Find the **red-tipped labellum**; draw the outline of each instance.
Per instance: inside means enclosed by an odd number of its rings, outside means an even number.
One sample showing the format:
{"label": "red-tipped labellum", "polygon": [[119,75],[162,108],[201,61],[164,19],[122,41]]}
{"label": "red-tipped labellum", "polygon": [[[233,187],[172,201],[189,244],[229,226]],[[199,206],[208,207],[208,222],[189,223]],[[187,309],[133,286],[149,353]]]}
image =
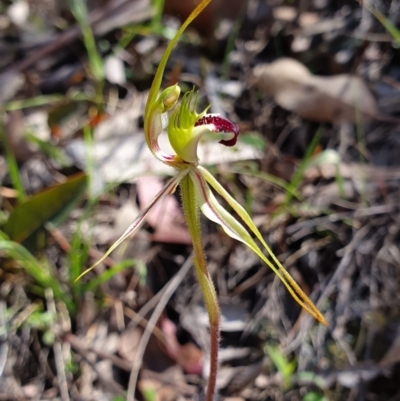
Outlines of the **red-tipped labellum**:
{"label": "red-tipped labellum", "polygon": [[195,126],[208,125],[212,125],[215,127],[210,131],[218,133],[231,133],[234,135],[233,138],[225,140],[220,140],[219,143],[230,147],[236,144],[239,133],[239,126],[229,120],[222,117],[218,115],[214,115],[210,114],[211,115],[206,115],[195,122]]}

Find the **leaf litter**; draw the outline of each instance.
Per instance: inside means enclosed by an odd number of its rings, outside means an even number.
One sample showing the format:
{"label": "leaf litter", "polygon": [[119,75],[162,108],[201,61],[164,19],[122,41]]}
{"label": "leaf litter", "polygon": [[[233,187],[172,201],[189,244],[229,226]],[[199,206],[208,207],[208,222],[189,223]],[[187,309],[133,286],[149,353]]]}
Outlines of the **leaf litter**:
{"label": "leaf litter", "polygon": [[[245,134],[257,133],[266,149],[242,147],[227,157],[207,147],[202,158],[210,157],[209,165],[242,204],[251,211],[266,239],[303,288],[328,313],[330,329],[314,327],[264,269],[240,246],[226,239],[215,227],[203,224],[208,258],[222,303],[229,306],[221,346],[221,369],[219,384],[223,399],[254,400],[324,399],[341,400],[353,397],[386,401],[398,397],[399,285],[398,213],[399,155],[397,104],[399,74],[395,48],[381,26],[355,3],[344,8],[336,2],[314,2],[301,7],[250,1],[234,38],[220,32],[212,39],[213,27],[200,19],[198,29],[207,35],[206,57],[209,70],[204,74],[193,31],[177,49],[172,63],[185,65],[171,72],[204,86],[201,95],[212,100],[218,110],[234,118]],[[72,287],[67,278],[71,261],[79,257],[84,266],[86,250],[94,259],[123,226],[124,212],[117,218],[117,208],[141,206],[169,172],[154,170],[151,157],[140,157],[143,141],[140,118],[147,85],[167,41],[142,29],[125,49],[106,50],[130,31],[123,24],[149,21],[150,2],[111,1],[88,9],[104,57],[108,81],[103,90],[106,119],[95,125],[93,136],[94,171],[99,177],[98,194],[112,182],[121,184],[102,198],[92,219],[81,221],[89,197],[56,224],[68,247],[63,248],[53,235],[45,236],[43,252],[34,256],[49,261],[51,274],[60,282],[60,291],[73,297],[80,313],[72,314],[55,294],[56,319],[47,319],[50,300],[38,283],[2,252],[0,275],[0,396],[9,399],[64,399],[66,379],[71,399],[113,400],[123,396],[139,340],[167,281],[178,271],[191,252],[180,220],[177,198],[170,196],[167,206],[177,213],[168,224],[177,224],[178,233],[158,225],[159,215],[155,215],[139,237],[131,241],[125,254],[141,260],[145,270],[123,270],[93,292],[82,293]],[[24,123],[9,129],[23,183],[31,202],[52,184],[60,184],[80,170],[90,171],[82,129],[95,102],[87,100],[95,86],[88,71],[85,51],[78,44],[79,31],[68,14],[58,14],[67,30],[52,34],[48,42],[35,35],[29,43],[24,28],[35,30],[30,14],[25,26],[4,13],[0,42],[4,45],[0,77],[2,104],[12,101],[13,106],[39,95],[39,104],[1,117]],[[207,331],[202,304],[192,275],[188,273],[157,323],[145,353],[138,386],[142,396],[157,399],[194,399],[202,388]],[[10,226],[19,209],[3,154],[0,162],[2,222]],[[86,95],[86,101],[67,120],[52,113],[61,103],[46,102],[41,90],[74,99],[77,90]],[[34,153],[17,151],[32,148],[28,136],[21,137],[21,127],[69,156],[69,164],[59,165],[47,148],[34,146]],[[281,359],[297,365],[289,381],[267,354],[266,344],[280,345]],[[300,182],[292,182],[318,127],[322,127],[321,141],[303,167]],[[80,227],[86,240],[94,233],[93,243],[70,246]],[[284,207],[288,185],[294,184],[296,197]],[[394,3],[379,12],[396,22]],[[229,38],[232,47],[226,62],[218,54],[219,49],[225,49]],[[216,12],[212,19],[232,18],[233,9]],[[51,210],[64,207],[62,197],[51,199]],[[29,122],[37,112],[48,128]],[[151,39],[151,51],[141,51],[146,37]],[[12,230],[32,231],[31,227],[17,223]],[[121,256],[113,254],[106,264],[111,267]],[[169,16],[163,18],[166,28],[174,29]],[[378,82],[380,89],[378,98],[370,88]],[[48,19],[42,29],[53,29]],[[230,67],[222,74],[222,61]],[[38,225],[46,227],[47,216]],[[141,177],[150,173],[161,178]],[[264,17],[259,23],[254,14]]]}
{"label": "leaf litter", "polygon": [[253,69],[254,85],[262,90],[265,95],[272,96],[278,105],[306,119],[314,121],[336,123],[364,121],[375,120],[399,124],[400,120],[385,113],[379,109],[378,102],[371,90],[361,77],[348,74],[343,74],[332,76],[319,76],[311,74],[307,68],[295,59],[281,58],[269,64],[259,64]]}

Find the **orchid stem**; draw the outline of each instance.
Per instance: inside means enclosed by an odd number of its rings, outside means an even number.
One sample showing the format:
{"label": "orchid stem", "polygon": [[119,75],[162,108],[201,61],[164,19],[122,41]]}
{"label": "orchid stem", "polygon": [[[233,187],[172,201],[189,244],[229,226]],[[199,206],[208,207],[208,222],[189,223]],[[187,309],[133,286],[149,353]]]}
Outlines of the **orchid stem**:
{"label": "orchid stem", "polygon": [[194,264],[203,295],[206,308],[208,313],[210,326],[210,374],[208,382],[206,397],[206,401],[213,401],[216,388],[216,383],[218,364],[220,313],[216,291],[209,272],[205,256],[201,237],[200,214],[199,204],[197,200],[195,188],[190,176],[186,175],[180,183],[183,208],[185,215],[189,233],[192,239],[194,250]]}

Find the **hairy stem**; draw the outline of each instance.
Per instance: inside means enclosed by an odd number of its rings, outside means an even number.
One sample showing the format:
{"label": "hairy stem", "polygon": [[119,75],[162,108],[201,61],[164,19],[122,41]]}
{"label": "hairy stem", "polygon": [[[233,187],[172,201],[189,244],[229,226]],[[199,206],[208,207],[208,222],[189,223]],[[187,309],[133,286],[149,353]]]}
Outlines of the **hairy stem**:
{"label": "hairy stem", "polygon": [[194,250],[194,264],[203,295],[210,322],[210,373],[206,396],[206,401],[213,401],[215,392],[218,363],[219,334],[220,318],[220,312],[215,288],[208,270],[201,237],[199,206],[196,196],[194,184],[188,174],[181,182],[181,188],[182,200],[187,226],[192,239]]}

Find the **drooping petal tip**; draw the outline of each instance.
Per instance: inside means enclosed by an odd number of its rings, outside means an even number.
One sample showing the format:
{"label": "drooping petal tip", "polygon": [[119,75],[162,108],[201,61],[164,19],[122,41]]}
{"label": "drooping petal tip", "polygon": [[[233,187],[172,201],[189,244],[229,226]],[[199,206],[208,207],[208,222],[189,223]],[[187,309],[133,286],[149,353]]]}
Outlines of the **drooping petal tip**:
{"label": "drooping petal tip", "polygon": [[229,147],[233,146],[236,144],[239,133],[239,126],[227,119],[217,114],[207,114],[196,121],[195,126],[200,126],[207,125],[210,131],[216,133],[223,134],[224,138],[218,142],[222,144]]}

